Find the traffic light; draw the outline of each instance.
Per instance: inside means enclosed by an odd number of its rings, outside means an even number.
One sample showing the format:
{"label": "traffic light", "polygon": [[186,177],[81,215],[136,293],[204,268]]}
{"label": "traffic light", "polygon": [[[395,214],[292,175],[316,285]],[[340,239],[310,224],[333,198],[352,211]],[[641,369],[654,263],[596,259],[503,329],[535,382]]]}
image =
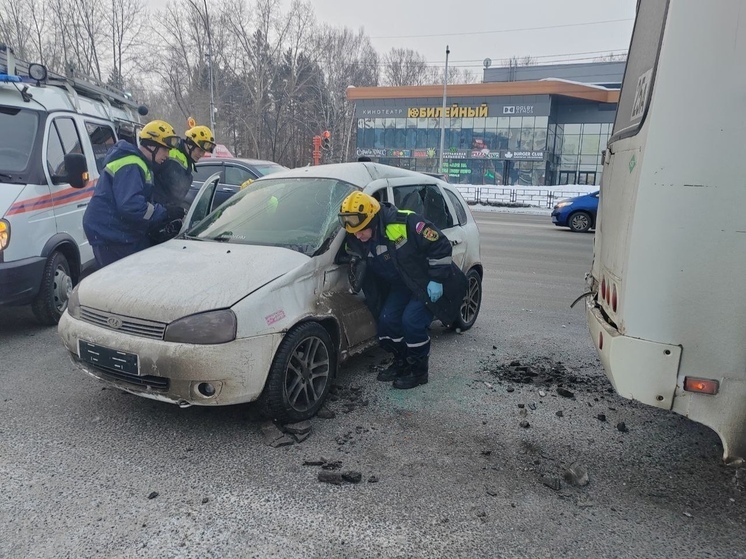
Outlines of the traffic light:
{"label": "traffic light", "polygon": [[329,150],[331,146],[331,139],[330,141],[331,136],[330,132],[326,129],[322,134],[322,142],[321,147],[325,150]]}

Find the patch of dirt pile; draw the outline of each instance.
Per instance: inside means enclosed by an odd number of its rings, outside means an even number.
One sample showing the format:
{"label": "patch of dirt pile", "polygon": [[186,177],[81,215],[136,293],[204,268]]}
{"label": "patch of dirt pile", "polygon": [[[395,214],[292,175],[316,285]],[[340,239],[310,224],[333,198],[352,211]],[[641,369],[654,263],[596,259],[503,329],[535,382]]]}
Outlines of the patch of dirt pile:
{"label": "patch of dirt pile", "polygon": [[506,363],[496,364],[489,363],[485,364],[485,372],[497,377],[500,383],[505,383],[511,385],[530,385],[541,388],[549,388],[554,387],[572,390],[605,391],[612,393],[613,389],[610,383],[599,366],[583,366],[577,367],[569,366],[560,361],[555,361],[550,358],[543,357],[532,359],[512,360]]}

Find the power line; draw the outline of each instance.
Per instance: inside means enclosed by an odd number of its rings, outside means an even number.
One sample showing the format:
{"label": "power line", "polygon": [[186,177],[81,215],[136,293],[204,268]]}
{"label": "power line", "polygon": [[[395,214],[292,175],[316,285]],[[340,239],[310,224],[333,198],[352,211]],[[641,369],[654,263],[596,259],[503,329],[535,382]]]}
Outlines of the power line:
{"label": "power line", "polygon": [[525,28],[506,29],[490,31],[464,32],[460,33],[445,33],[435,34],[413,35],[382,36],[372,37],[369,39],[391,39],[414,38],[443,37],[469,35],[480,35],[500,33],[505,33],[529,31],[553,29],[558,28],[577,27],[581,26],[596,25],[629,21],[634,21],[634,18],[625,18],[619,19],[594,22],[565,24]]}
{"label": "power line", "polygon": [[[612,54],[616,55],[621,54],[626,54],[629,48],[625,47],[624,48],[612,49],[607,49],[595,51],[587,51],[568,53],[564,53],[544,55],[535,55],[517,56],[518,59],[527,58],[535,59],[550,58],[555,58],[569,56],[596,54]],[[478,59],[467,59],[455,60],[454,62],[460,63],[471,62],[481,62],[485,59],[482,58]],[[507,60],[513,57],[490,57],[496,60]],[[441,64],[445,61],[435,61],[433,62],[427,62],[427,64]]]}

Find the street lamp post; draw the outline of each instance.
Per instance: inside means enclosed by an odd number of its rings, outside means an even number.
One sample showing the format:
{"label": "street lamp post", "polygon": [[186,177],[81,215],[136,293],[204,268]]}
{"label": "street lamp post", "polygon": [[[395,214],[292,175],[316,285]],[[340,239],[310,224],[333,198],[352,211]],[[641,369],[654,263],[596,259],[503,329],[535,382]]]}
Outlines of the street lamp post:
{"label": "street lamp post", "polygon": [[439,159],[439,172],[444,173],[443,166],[443,155],[444,149],[445,127],[446,103],[448,75],[448,59],[450,51],[447,44],[446,48],[445,69],[444,74],[443,97],[442,105],[440,142]]}

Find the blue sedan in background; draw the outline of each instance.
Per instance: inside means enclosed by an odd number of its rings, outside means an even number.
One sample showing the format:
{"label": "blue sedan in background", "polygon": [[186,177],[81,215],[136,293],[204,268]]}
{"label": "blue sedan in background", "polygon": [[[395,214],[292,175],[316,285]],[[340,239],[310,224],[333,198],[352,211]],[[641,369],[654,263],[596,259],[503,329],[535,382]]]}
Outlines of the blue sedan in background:
{"label": "blue sedan in background", "polygon": [[568,227],[574,232],[585,232],[591,229],[595,229],[598,204],[599,190],[589,194],[562,200],[555,205],[551,215],[553,223],[559,227]]}

